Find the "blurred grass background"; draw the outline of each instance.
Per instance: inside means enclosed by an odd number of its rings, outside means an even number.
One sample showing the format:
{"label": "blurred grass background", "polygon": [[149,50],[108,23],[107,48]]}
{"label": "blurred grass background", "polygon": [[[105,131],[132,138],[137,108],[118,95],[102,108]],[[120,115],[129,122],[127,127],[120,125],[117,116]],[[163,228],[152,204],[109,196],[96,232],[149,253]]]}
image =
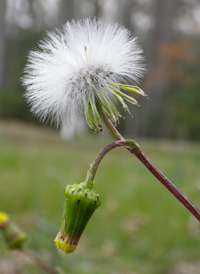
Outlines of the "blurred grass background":
{"label": "blurred grass background", "polygon": [[[93,136],[77,137],[69,142],[62,141],[57,133],[51,129],[33,126],[22,122],[40,124],[31,113],[23,96],[24,90],[20,81],[29,51],[36,48],[38,41],[45,36],[47,29],[51,31],[56,27],[60,28],[67,20],[84,18],[88,16],[102,18],[107,21],[124,25],[136,36],[143,49],[147,71],[141,86],[149,96],[149,101],[142,98],[140,102],[141,108],[129,107],[135,119],[128,115],[125,120],[121,120],[120,132],[129,136],[135,136],[149,158],[199,207],[200,181],[199,165],[200,161],[200,117],[199,113],[200,97],[199,89],[200,83],[200,23],[199,18],[200,4],[198,0],[163,1],[157,0],[105,0],[50,0],[42,1],[22,0],[18,1],[8,0],[0,0],[0,209],[5,211],[30,235],[26,247],[35,250],[36,254],[53,267],[61,266],[59,273],[108,274],[200,274],[199,244],[200,240],[199,224],[134,157],[121,148],[111,152],[102,162],[96,178],[96,189],[100,193],[102,204],[89,223],[81,239],[76,254],[67,256],[58,252],[53,241],[59,230],[64,197],[63,192],[66,185],[80,182],[84,179],[88,168],[98,151],[112,140],[105,136]],[[45,273],[39,267],[27,262],[16,253],[8,252],[0,236],[0,274],[30,274]],[[74,132],[78,131],[77,125]]]}
{"label": "blurred grass background", "polygon": [[[199,272],[199,255],[200,235],[197,222],[147,170],[133,156],[120,147],[107,155],[101,164],[96,177],[96,189],[100,194],[102,205],[96,212],[89,223],[81,239],[75,254],[69,255],[62,254],[56,249],[53,240],[59,230],[64,197],[63,192],[66,185],[80,182],[84,180],[89,165],[102,147],[112,141],[106,135],[96,136],[78,137],[69,142],[63,142],[54,130],[30,126],[19,122],[1,122],[0,133],[0,174],[1,178],[0,193],[0,209],[7,212],[28,234],[27,247],[34,250],[38,256],[42,258],[53,267],[61,266],[63,273],[89,273],[93,274],[122,273],[130,274],[135,273],[161,274],[166,273],[200,273],[198,272],[176,272],[176,267],[183,262],[193,266],[198,265]],[[144,140],[140,142],[145,153],[152,161],[170,179],[199,207],[200,179],[199,167],[200,157],[200,143],[184,143],[172,141]],[[26,264],[22,273],[46,273],[37,266]],[[0,239],[0,259],[6,259],[9,255],[1,238]]]}

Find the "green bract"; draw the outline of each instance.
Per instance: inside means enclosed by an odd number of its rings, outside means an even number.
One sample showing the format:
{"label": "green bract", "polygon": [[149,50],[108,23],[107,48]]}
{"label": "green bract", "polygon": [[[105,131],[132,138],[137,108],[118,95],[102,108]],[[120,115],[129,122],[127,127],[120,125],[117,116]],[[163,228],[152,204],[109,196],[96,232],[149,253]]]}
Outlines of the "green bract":
{"label": "green bract", "polygon": [[[116,107],[113,103],[107,92],[102,88],[99,92],[93,93],[92,93],[85,98],[84,105],[84,111],[86,119],[87,122],[90,128],[96,131],[102,131],[101,114],[102,109],[113,123],[115,126],[118,122],[119,117],[121,117],[121,115],[118,111]],[[109,93],[113,95],[117,101],[121,103],[124,109],[130,113],[129,109],[124,100],[124,99],[130,103],[134,104],[135,105],[139,105],[137,101],[132,97],[128,95],[121,91],[121,90],[130,91],[143,96],[147,96],[146,95],[140,88],[136,86],[126,85],[115,83],[107,83],[107,87],[109,88]]]}

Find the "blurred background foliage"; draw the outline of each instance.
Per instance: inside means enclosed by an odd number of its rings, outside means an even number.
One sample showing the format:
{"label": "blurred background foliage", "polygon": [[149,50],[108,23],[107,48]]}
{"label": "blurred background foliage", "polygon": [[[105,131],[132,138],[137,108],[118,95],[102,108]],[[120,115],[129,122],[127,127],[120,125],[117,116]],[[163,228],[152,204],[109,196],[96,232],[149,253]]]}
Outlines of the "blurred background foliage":
{"label": "blurred background foliage", "polygon": [[23,90],[20,80],[29,50],[35,48],[38,42],[45,34],[46,30],[51,30],[64,24],[67,20],[83,18],[87,16],[94,16],[103,18],[108,21],[117,22],[124,25],[132,31],[137,37],[144,50],[147,71],[141,86],[149,96],[148,100],[139,98],[141,108],[131,108],[134,119],[127,115],[127,119],[121,122],[121,130],[127,135],[132,136],[176,138],[181,139],[200,139],[200,118],[199,111],[200,95],[199,91],[200,81],[200,49],[199,45],[200,23],[199,15],[200,11],[200,4],[198,0],[170,0],[166,1],[154,0],[50,0],[44,1],[36,0],[0,0],[0,117],[6,119],[18,119],[28,122],[37,122],[29,111],[23,96]]}
{"label": "blurred background foliage", "polygon": [[[199,174],[200,152],[200,144],[184,140],[200,140],[200,92],[200,46],[200,4],[199,0],[37,0],[0,0],[0,175],[0,210],[6,211],[28,234],[29,239],[27,245],[50,265],[58,270],[60,274],[66,273],[117,274],[199,274],[200,265],[199,254],[199,224],[142,166],[123,150],[114,151],[105,158],[97,174],[96,187],[101,196],[102,205],[90,222],[81,240],[76,255],[66,256],[58,252],[53,241],[59,229],[64,196],[63,191],[65,185],[81,182],[85,177],[87,169],[98,151],[112,140],[105,136],[78,136],[70,142],[63,142],[53,129],[38,127],[39,122],[30,112],[23,96],[24,91],[20,81],[28,52],[36,47],[39,40],[43,38],[47,30],[62,26],[67,20],[83,18],[87,16],[97,16],[109,21],[121,23],[131,30],[137,37],[144,50],[147,71],[140,85],[149,94],[148,98],[138,98],[141,108],[130,106],[134,119],[128,114],[125,120],[121,119],[120,131],[129,136],[138,139],[149,158],[199,207],[200,178]],[[6,252],[6,248],[0,236],[0,274],[27,274],[44,273],[41,269],[26,261],[19,254]],[[72,137],[76,128],[81,126],[77,123],[71,130],[67,130],[68,137]],[[170,137],[179,141],[169,141]]]}
{"label": "blurred background foliage", "polygon": [[[67,255],[58,251],[53,241],[57,234],[60,226],[64,199],[64,189],[67,184],[79,183],[85,179],[86,171],[98,151],[113,140],[105,136],[93,136],[76,138],[69,142],[62,141],[56,132],[51,129],[39,128],[35,126],[18,123],[4,122],[0,128],[0,149],[1,153],[0,162],[0,210],[6,211],[10,216],[27,234],[28,240],[25,246],[33,251],[52,268],[59,270],[57,274],[66,274],[70,273],[85,274],[199,274],[200,264],[199,252],[200,240],[199,223],[141,164],[122,148],[118,148],[107,155],[100,166],[95,179],[95,188],[99,192],[102,204],[96,211],[89,222],[81,238],[76,253]],[[200,145],[191,143],[157,140],[139,140],[142,148],[156,166],[160,168],[188,197],[199,209],[200,177],[199,169],[200,155]],[[46,274],[43,270],[29,261],[19,253],[8,252],[0,234],[0,274]]]}

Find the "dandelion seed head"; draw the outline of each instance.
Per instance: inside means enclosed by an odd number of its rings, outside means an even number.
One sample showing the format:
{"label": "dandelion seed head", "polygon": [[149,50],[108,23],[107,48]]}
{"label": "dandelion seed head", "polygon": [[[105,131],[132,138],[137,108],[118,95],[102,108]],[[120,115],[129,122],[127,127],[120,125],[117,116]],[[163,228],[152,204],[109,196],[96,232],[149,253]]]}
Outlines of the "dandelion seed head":
{"label": "dandelion seed head", "polygon": [[73,21],[66,23],[61,30],[56,30],[47,34],[47,38],[40,42],[38,49],[29,53],[28,59],[28,63],[25,68],[25,75],[23,78],[23,84],[26,88],[25,96],[33,112],[43,120],[50,119],[59,125],[63,118],[67,116],[69,122],[75,117],[77,111],[84,111],[88,125],[98,131],[101,123],[98,111],[97,103],[102,104],[108,115],[116,122],[119,114],[112,104],[113,97],[122,102],[124,93],[120,94],[120,87],[116,83],[125,83],[127,80],[132,81],[137,81],[142,75],[144,70],[142,52],[136,40],[127,29],[117,24],[108,24],[100,20],[85,19],[77,22]]}

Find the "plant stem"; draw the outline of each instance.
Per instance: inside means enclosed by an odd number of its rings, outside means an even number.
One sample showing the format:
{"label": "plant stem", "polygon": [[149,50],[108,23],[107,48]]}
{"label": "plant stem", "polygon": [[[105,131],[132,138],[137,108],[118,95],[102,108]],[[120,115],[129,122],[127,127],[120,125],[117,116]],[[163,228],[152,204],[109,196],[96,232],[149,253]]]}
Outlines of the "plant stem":
{"label": "plant stem", "polygon": [[23,249],[21,250],[23,253],[24,254],[33,261],[44,269],[47,273],[52,274],[56,274],[56,272],[48,266],[43,261],[37,257],[32,253],[28,250]]}
{"label": "plant stem", "polygon": [[[129,147],[126,143],[125,148],[127,149],[142,162],[145,166],[162,184],[173,194],[175,198],[181,202],[191,213],[199,222],[200,220],[200,211],[185,195],[157,168],[153,165],[149,159],[144,154],[139,146],[134,147],[136,148]],[[103,110],[104,109],[100,109],[101,115],[101,117],[109,131],[116,140],[120,140],[124,142],[125,140],[117,130],[111,121]]]}
{"label": "plant stem", "polygon": [[114,139],[119,140],[126,140],[123,137],[118,131],[115,127],[112,122],[107,116],[100,104],[97,104],[97,107],[101,117],[105,124],[108,130],[114,138]]}
{"label": "plant stem", "polygon": [[128,149],[132,151],[137,147],[138,147],[137,143],[131,140],[118,140],[108,145],[102,149],[96,157],[89,170],[87,175],[86,182],[93,182],[96,174],[96,172],[101,161],[106,154],[111,150],[120,146],[124,146]]}
{"label": "plant stem", "polygon": [[200,210],[180,191],[158,168],[156,168],[140,149],[135,150],[133,153],[146,167],[167,189],[187,208],[196,218],[196,219],[200,221]]}

